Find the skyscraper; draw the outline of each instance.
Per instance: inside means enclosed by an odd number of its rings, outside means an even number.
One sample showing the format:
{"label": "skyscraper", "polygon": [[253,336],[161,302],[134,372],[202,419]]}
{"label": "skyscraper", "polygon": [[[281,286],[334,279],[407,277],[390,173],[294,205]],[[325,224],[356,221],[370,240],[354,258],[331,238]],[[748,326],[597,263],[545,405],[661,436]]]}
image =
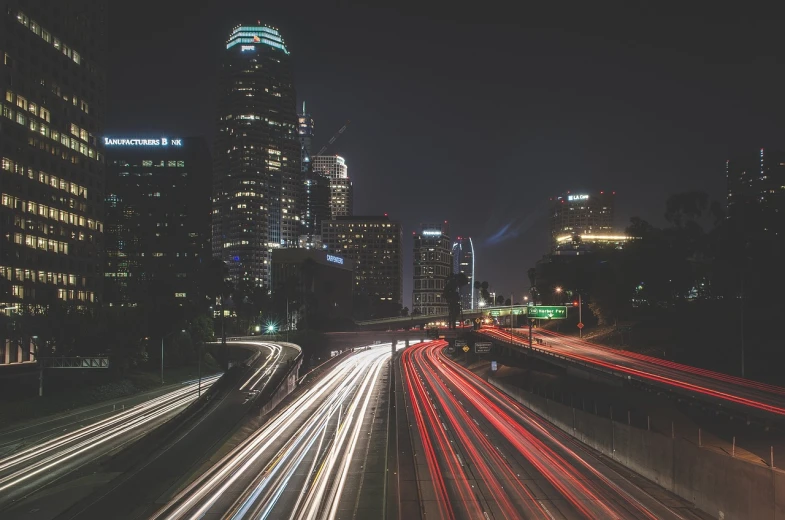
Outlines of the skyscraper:
{"label": "skyscraper", "polygon": [[213,222],[213,255],[228,263],[230,277],[237,284],[253,286],[269,286],[270,248],[296,247],[301,230],[300,194],[302,187],[301,155],[302,149],[298,134],[298,119],[296,111],[296,95],[292,77],[289,52],[278,30],[264,25],[236,26],[227,41],[224,61],[219,81],[218,131],[214,149]]}
{"label": "skyscraper", "polygon": [[309,113],[306,112],[305,103],[303,100],[302,107],[302,112],[298,114],[298,134],[301,146],[301,171],[305,173],[311,170],[312,143],[314,135],[314,121]]}
{"label": "skyscraper", "polygon": [[340,217],[322,222],[322,240],[329,253],[350,260],[354,262],[355,303],[360,306],[356,314],[358,318],[368,318],[383,317],[396,314],[402,304],[403,287],[402,282],[402,231],[401,224],[385,216],[366,216]]}
{"label": "skyscraper", "polygon": [[203,138],[106,138],[105,142],[107,159],[105,252],[106,256],[104,301],[122,306],[151,303],[150,310],[171,305],[194,307],[206,304],[198,280],[204,262],[209,261],[209,238],[211,162],[207,144]]}
{"label": "skyscraper", "polygon": [[319,155],[312,158],[314,172],[319,174],[329,179],[330,189],[330,206],[331,218],[335,218],[341,216],[353,216],[353,187],[350,179],[348,175],[348,167],[344,158],[336,155]]}
{"label": "skyscraper", "polygon": [[474,274],[475,270],[475,260],[473,242],[471,237],[461,237],[459,236],[453,244],[452,249],[453,273],[464,273],[468,280],[468,285],[464,286],[460,289],[460,300],[462,309],[466,310],[475,308],[476,304],[474,284],[475,278]]}
{"label": "skyscraper", "polygon": [[413,312],[425,315],[448,314],[448,305],[443,295],[447,279],[453,270],[449,229],[447,221],[442,224],[422,224],[419,233],[414,233],[414,273]]}
{"label": "skyscraper", "polygon": [[550,199],[550,229],[552,245],[554,249],[564,237],[588,235],[613,235],[614,221],[615,192],[607,193],[603,191],[593,194],[568,192]]}
{"label": "skyscraper", "polygon": [[760,149],[759,154],[743,159],[728,160],[726,164],[727,190],[727,217],[736,221],[744,232],[779,235],[785,232],[785,152]]}
{"label": "skyscraper", "polygon": [[302,197],[302,203],[301,207],[303,212],[302,221],[302,235],[308,238],[318,235],[321,231],[321,222],[331,218],[330,199],[331,192],[329,179],[315,172],[309,171],[304,174]]}
{"label": "skyscraper", "polygon": [[[0,25],[3,37],[0,43],[0,86],[2,110],[0,121],[0,313],[42,309],[47,305],[58,301],[81,306],[97,301],[102,291],[102,264],[104,177],[103,145],[99,137],[103,134],[106,88],[105,55],[107,44],[105,4],[82,0],[65,3],[0,0]],[[15,345],[0,331],[0,363],[28,362],[34,359],[27,343]]]}

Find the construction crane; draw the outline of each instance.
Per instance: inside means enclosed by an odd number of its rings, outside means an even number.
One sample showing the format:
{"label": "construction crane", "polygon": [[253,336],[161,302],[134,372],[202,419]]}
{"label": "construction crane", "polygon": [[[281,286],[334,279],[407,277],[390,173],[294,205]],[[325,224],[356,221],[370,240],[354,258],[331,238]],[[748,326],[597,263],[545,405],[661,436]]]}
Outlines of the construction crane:
{"label": "construction crane", "polygon": [[320,156],[326,151],[329,146],[333,144],[340,135],[345,131],[347,127],[350,124],[350,120],[347,120],[343,127],[334,134],[328,142],[327,144],[322,147],[316,155],[316,156]]}

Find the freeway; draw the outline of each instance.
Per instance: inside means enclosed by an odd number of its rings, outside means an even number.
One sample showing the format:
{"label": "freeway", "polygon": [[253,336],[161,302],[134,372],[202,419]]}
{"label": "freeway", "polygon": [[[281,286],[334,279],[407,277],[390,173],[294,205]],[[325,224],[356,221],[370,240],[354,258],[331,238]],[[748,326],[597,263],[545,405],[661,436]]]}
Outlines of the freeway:
{"label": "freeway", "polygon": [[[644,382],[694,395],[699,394],[710,399],[737,407],[756,409],[781,419],[785,414],[785,388],[677,363],[632,352],[616,350],[543,329],[537,329],[533,337],[541,339],[544,343],[534,345],[535,349],[546,354],[561,356],[575,362]],[[510,342],[510,331],[493,328],[483,328],[479,332],[498,340]],[[524,329],[517,329],[511,339],[514,344],[528,349],[528,333],[523,337]]]}
{"label": "freeway", "polygon": [[[67,504],[67,509],[61,506],[58,518],[79,519],[108,518],[146,518],[159,507],[157,501],[161,495],[198,469],[200,462],[211,455],[252,410],[256,402],[268,398],[276,382],[282,379],[291,367],[291,363],[300,356],[300,349],[296,346],[251,340],[227,341],[228,348],[244,350],[246,358],[242,365],[228,370],[212,398],[204,407],[173,424],[165,434],[146,442],[141,442],[115,457],[89,469],[91,479],[104,481],[78,502]],[[46,497],[37,501],[33,506],[48,504],[50,498]],[[20,514],[19,518],[31,518]]]}
{"label": "freeway", "polygon": [[[38,423],[35,428],[25,427],[9,432],[4,446],[11,451],[0,461],[0,509],[4,509],[15,502],[60,479],[86,464],[137,439],[175,415],[196,399],[199,392],[198,381],[189,381],[166,393],[155,397],[127,409],[117,406],[115,413],[103,412],[100,406],[85,412],[81,412]],[[201,388],[202,393],[215,382],[219,376],[210,376],[202,379]],[[13,436],[20,434],[27,435],[23,440]]]}
{"label": "freeway", "polygon": [[442,351],[447,342],[437,341],[414,346],[404,351],[401,360],[407,391],[407,404],[413,425],[424,518],[459,519],[518,519],[627,518],[668,519],[703,518],[687,506],[658,488],[656,498],[648,493],[653,487],[647,483],[645,491],[629,477],[627,471],[618,471],[594,452],[445,356]]}
{"label": "freeway", "polygon": [[383,344],[363,348],[339,361],[310,383],[300,388],[274,416],[174,497],[152,516],[156,519],[205,518],[328,518],[382,518],[385,504],[387,428],[385,424],[391,345]]}

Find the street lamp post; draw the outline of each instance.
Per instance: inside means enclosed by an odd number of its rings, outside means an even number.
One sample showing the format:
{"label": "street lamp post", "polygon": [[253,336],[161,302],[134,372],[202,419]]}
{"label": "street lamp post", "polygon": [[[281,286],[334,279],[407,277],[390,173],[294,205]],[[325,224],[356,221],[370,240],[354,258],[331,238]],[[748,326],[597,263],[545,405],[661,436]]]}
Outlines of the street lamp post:
{"label": "street lamp post", "polygon": [[[161,361],[160,370],[161,384],[164,385],[164,339],[178,332],[178,331],[172,331],[172,332],[161,337]],[[179,331],[180,332],[184,333],[186,331],[183,329]]]}
{"label": "street lamp post", "polygon": [[581,324],[579,328],[579,338],[582,338],[582,299],[580,292],[578,295],[579,316],[579,324]]}
{"label": "street lamp post", "polygon": [[513,341],[513,316],[514,294],[511,294],[510,305],[510,342],[512,345]]}

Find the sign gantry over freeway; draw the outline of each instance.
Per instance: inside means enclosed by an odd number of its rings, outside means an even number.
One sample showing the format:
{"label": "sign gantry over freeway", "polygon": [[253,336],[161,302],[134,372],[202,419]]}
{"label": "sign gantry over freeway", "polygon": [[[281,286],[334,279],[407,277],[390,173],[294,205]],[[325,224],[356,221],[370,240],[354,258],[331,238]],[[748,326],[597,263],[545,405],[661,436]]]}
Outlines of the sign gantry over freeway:
{"label": "sign gantry over freeway", "polygon": [[529,318],[544,319],[566,319],[567,315],[567,306],[527,306],[527,314]]}
{"label": "sign gantry over freeway", "polygon": [[512,313],[514,315],[524,315],[536,319],[566,319],[568,306],[539,306],[529,305],[527,306],[517,306],[503,307],[488,309],[487,312],[491,317],[498,317]]}

